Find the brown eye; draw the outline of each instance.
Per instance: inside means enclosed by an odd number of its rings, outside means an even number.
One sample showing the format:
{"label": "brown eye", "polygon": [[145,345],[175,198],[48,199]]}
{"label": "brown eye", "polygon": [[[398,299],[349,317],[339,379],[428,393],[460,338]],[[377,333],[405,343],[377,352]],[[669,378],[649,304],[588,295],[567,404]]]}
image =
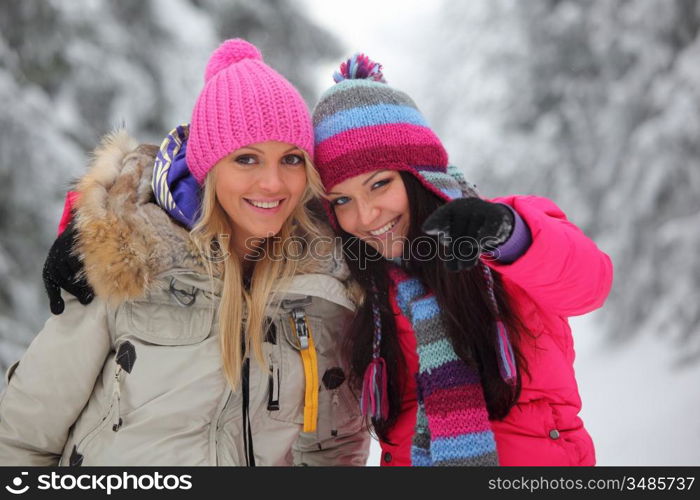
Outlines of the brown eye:
{"label": "brown eye", "polygon": [[236,157],[234,161],[239,164],[244,165],[253,165],[257,163],[257,159],[255,155],[246,154],[244,155],[240,155]]}
{"label": "brown eye", "polygon": [[291,154],[284,156],[283,161],[284,164],[295,166],[296,165],[301,165],[305,164],[305,160],[304,159],[301,155],[295,154]]}

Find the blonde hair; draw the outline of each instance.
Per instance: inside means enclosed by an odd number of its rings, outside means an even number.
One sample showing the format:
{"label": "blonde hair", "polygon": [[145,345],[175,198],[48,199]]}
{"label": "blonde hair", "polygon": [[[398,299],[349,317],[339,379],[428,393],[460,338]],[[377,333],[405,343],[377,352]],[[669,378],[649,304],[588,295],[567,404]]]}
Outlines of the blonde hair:
{"label": "blonde hair", "polygon": [[243,270],[238,256],[229,254],[229,236],[233,233],[228,216],[218,201],[215,189],[215,170],[211,170],[204,181],[201,216],[190,232],[192,238],[206,262],[209,276],[214,279],[214,263],[216,263],[223,285],[218,311],[220,345],[222,354],[222,363],[225,376],[232,388],[236,389],[240,382],[243,359],[252,352],[258,363],[267,368],[263,358],[263,345],[266,327],[265,320],[266,309],[274,299],[280,281],[288,280],[297,273],[298,259],[273,258],[269,256],[282,256],[283,246],[290,236],[319,235],[319,229],[306,205],[313,198],[322,196],[323,190],[320,178],[308,155],[304,153],[307,182],[306,188],[300,201],[275,237],[265,239],[261,247],[264,256],[255,262],[249,291],[243,285]]}

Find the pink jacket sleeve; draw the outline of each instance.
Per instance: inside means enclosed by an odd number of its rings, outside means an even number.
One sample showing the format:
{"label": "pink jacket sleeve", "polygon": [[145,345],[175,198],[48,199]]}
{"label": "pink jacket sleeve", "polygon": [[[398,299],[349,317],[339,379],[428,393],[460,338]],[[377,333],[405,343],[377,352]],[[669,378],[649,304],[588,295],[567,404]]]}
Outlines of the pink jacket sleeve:
{"label": "pink jacket sleeve", "polygon": [[560,316],[574,316],[584,314],[601,307],[608,295],[612,285],[613,271],[611,259],[603,252],[577,227],[568,221],[564,213],[549,199],[533,196],[510,196],[493,199],[489,201],[504,203],[515,209],[529,227],[532,235],[532,244],[526,252],[511,264],[500,264],[491,259],[484,259],[485,263],[527,292],[529,296],[541,306]]}

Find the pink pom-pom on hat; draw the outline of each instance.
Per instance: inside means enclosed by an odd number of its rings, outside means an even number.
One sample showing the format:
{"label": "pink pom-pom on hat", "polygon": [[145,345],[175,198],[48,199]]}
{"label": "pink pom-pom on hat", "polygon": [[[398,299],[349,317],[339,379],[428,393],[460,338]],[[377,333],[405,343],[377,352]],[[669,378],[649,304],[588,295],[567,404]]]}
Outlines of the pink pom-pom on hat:
{"label": "pink pom-pom on hat", "polygon": [[243,39],[231,39],[222,43],[214,52],[210,58],[205,71],[205,81],[209,81],[213,76],[232,64],[237,63],[245,59],[263,61],[262,55],[258,48]]}
{"label": "pink pom-pom on hat", "polygon": [[289,143],[299,147],[313,159],[313,130],[307,105],[295,87],[281,75],[264,63],[262,56],[257,47],[242,39],[231,39],[222,43],[212,54],[205,70],[205,85],[198,98],[192,114],[186,152],[186,162],[195,179],[202,185],[207,174],[216,163],[234,151],[248,145],[270,141]]}

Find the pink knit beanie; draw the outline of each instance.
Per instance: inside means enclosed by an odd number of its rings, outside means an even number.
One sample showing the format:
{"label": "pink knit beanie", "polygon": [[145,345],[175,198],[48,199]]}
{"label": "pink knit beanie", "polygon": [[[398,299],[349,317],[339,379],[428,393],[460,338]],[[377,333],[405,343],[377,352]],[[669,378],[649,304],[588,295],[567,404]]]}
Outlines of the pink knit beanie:
{"label": "pink knit beanie", "polygon": [[267,141],[277,141],[293,144],[302,149],[313,159],[313,132],[309,111],[302,97],[289,81],[264,63],[260,51],[253,45],[243,39],[231,39],[222,43],[213,53],[207,65],[205,75],[205,85],[196,102],[191,119],[186,155],[186,162],[195,179],[202,184],[209,170],[220,160],[235,150],[247,145]]}

